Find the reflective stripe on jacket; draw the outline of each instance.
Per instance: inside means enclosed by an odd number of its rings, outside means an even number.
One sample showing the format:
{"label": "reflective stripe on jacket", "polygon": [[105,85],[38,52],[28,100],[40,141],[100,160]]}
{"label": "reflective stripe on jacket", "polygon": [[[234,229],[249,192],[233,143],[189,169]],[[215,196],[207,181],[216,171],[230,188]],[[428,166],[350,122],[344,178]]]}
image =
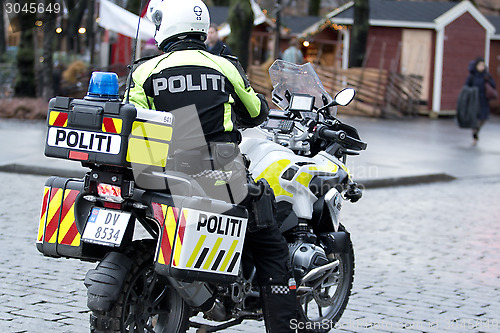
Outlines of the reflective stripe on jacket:
{"label": "reflective stripe on jacket", "polygon": [[163,111],[171,111],[195,104],[204,134],[208,141],[217,141],[218,134],[236,132],[237,123],[250,127],[257,126],[265,120],[269,111],[267,103],[264,98],[257,95],[235,65],[228,59],[215,55],[203,50],[184,50],[167,53],[149,60],[137,67],[132,74],[133,84],[130,93],[130,101],[140,107]]}

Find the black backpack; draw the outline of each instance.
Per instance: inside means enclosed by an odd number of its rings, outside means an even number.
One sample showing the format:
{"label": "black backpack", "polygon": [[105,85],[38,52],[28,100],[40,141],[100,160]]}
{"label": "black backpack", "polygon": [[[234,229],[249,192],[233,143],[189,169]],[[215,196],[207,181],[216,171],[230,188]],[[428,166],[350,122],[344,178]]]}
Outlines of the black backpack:
{"label": "black backpack", "polygon": [[479,102],[479,95],[478,88],[474,86],[470,87],[470,86],[465,85],[462,89],[459,95],[457,103],[457,113],[456,117],[460,128],[476,128],[478,124]]}

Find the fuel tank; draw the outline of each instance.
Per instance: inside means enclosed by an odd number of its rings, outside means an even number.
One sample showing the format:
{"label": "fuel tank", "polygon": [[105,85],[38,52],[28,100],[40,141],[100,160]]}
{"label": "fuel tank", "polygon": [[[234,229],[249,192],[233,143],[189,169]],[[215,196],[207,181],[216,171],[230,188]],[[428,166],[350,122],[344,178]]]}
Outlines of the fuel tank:
{"label": "fuel tank", "polygon": [[329,154],[322,152],[313,157],[308,157],[296,155],[291,150],[265,138],[252,136],[245,133],[240,148],[242,153],[246,155],[251,162],[249,169],[255,180],[262,178],[266,179],[274,191],[277,202],[284,201],[291,203],[298,218],[311,219],[313,211],[313,205],[322,191],[314,187],[325,183],[316,181],[320,178],[326,180],[329,184],[342,182],[349,174],[345,165]]}

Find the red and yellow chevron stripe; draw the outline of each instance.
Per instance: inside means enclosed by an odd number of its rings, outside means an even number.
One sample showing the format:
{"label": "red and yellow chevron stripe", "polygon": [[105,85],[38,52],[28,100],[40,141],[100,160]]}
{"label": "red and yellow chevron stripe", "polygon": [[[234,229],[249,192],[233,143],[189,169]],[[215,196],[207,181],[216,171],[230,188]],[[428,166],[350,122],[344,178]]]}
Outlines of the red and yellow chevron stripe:
{"label": "red and yellow chevron stripe", "polygon": [[179,230],[178,230],[175,244],[173,266],[178,266],[178,265],[180,261],[180,255],[184,239],[188,210],[182,210],[179,223]]}
{"label": "red and yellow chevron stripe", "polygon": [[[123,122],[121,119],[105,117],[104,116],[102,126],[102,132],[120,134],[122,131],[122,126]],[[49,125],[59,127],[67,127],[68,123],[68,113],[65,112],[51,111],[49,115]]]}
{"label": "red and yellow chevron stripe", "polygon": [[155,219],[157,219],[162,229],[161,240],[159,251],[157,259],[157,262],[164,265],[170,263],[172,255],[172,249],[176,231],[178,215],[178,209],[164,204],[153,203],[152,205]]}
{"label": "red and yellow chevron stripe", "polygon": [[79,246],[81,237],[77,229],[75,221],[74,208],[75,200],[80,191],[76,190],[63,190],[59,188],[53,188],[45,187],[44,191],[37,242],[57,243],[62,245]]}
{"label": "red and yellow chevron stripe", "polygon": [[122,123],[123,123],[121,119],[104,117],[103,120],[102,127],[102,131],[108,133],[113,133],[120,134],[122,130]]}
{"label": "red and yellow chevron stripe", "polygon": [[68,119],[68,113],[64,112],[52,111],[50,111],[49,118],[49,124],[50,126],[63,127],[67,127]]}

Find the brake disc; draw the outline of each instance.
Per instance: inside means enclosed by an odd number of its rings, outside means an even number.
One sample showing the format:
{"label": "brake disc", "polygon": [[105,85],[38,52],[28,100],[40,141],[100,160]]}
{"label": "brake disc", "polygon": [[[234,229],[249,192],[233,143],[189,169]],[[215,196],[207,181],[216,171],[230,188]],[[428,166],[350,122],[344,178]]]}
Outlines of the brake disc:
{"label": "brake disc", "polygon": [[[337,294],[339,289],[339,282],[342,281],[342,273],[337,272],[333,273],[320,285],[311,292],[317,304],[321,307],[325,307],[333,305],[335,303]],[[335,292],[332,296],[328,292],[332,286],[336,288]]]}
{"label": "brake disc", "polygon": [[321,307],[325,307],[333,305],[335,302],[335,293],[332,297],[328,294],[322,293],[322,290],[324,293],[325,289],[324,288],[318,287],[318,289],[316,289],[312,292],[315,302]]}

